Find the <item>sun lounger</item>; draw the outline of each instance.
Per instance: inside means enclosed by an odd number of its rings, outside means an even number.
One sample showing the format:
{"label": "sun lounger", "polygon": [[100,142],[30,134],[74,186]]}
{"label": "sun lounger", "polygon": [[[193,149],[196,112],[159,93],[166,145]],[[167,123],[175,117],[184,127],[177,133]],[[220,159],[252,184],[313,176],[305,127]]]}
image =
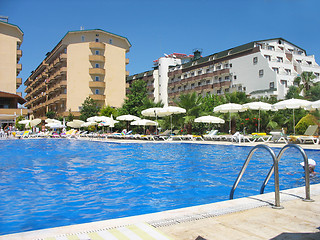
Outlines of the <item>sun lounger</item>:
{"label": "sun lounger", "polygon": [[212,130],[207,134],[203,135],[203,139],[206,140],[213,140],[214,137],[217,136],[218,130]]}
{"label": "sun lounger", "polygon": [[295,136],[289,136],[290,140],[294,142],[297,141],[302,144],[311,143],[315,144],[319,144],[319,140],[320,141],[318,136],[314,136],[318,134],[318,125],[309,125],[304,134],[303,135]]}
{"label": "sun lounger", "polygon": [[231,141],[233,142],[237,142],[241,143],[242,141],[245,142],[250,142],[250,143],[254,141],[251,137],[246,136],[242,134],[239,133],[241,132],[236,132],[233,136],[232,134]]}
{"label": "sun lounger", "polygon": [[269,133],[272,135],[272,136],[270,140],[271,141],[275,142],[273,143],[278,143],[282,141],[287,144],[288,143],[288,139],[286,135],[284,134],[282,130],[274,130]]}

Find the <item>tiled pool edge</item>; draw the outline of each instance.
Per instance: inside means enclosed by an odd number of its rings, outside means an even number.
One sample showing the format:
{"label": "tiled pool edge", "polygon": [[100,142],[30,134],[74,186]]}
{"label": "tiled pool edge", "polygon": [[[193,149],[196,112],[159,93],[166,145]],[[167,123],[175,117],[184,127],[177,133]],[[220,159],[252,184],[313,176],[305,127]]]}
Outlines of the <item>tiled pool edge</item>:
{"label": "tiled pool edge", "polygon": [[[53,228],[19,233],[0,236],[0,239],[12,240],[21,239],[29,240],[34,239],[39,239],[48,237],[65,235],[86,232],[93,232],[104,229],[110,229],[142,222],[145,222],[155,227],[159,227],[177,224],[185,222],[196,221],[200,219],[208,218],[222,215],[270,205],[274,204],[274,193],[268,193],[266,194],[253,196],[203,205],[172,210],[123,218],[106,220],[101,221]],[[290,189],[281,191],[280,198],[282,202],[299,199],[303,199],[305,196],[305,187],[300,187],[298,188]],[[311,197],[320,195],[320,184],[311,185]],[[276,209],[273,211],[282,211]]]}

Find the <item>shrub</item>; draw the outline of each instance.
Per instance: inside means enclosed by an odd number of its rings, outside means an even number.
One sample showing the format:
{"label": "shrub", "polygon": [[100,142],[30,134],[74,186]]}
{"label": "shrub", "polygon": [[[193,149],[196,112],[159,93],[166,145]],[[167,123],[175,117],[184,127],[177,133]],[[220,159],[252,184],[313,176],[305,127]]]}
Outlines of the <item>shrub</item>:
{"label": "shrub", "polygon": [[300,119],[300,120],[297,124],[295,129],[297,134],[304,134],[309,125],[319,125],[318,123],[318,119],[314,116],[310,114],[307,114],[307,115]]}

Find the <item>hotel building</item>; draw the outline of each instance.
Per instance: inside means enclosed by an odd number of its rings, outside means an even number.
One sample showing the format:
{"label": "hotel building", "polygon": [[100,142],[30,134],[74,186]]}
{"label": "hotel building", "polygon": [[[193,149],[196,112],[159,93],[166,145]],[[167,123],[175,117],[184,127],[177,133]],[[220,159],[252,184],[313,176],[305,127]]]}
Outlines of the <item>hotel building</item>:
{"label": "hotel building", "polygon": [[[278,99],[284,99],[290,85],[291,87],[295,78],[304,71],[313,72],[316,76],[315,82],[320,81],[320,68],[313,55],[308,56],[305,50],[293,44],[282,38],[270,39],[252,42],[204,57],[202,57],[197,54],[187,63],[169,66],[168,73],[167,96],[162,96],[162,98],[168,97],[167,103],[172,104],[173,100],[183,93],[196,92],[198,95],[215,94],[219,95],[236,91],[245,92],[248,96],[257,98],[274,96]],[[155,91],[158,85],[154,85]],[[134,77],[130,76],[127,81]],[[163,83],[159,80],[159,85]],[[155,78],[153,82],[158,81]]]}
{"label": "hotel building", "polygon": [[72,31],[68,32],[54,48],[51,52],[47,53],[46,57],[36,69],[31,74],[25,82],[26,87],[25,91],[26,93],[27,107],[32,110],[34,116],[38,118],[45,118],[46,112],[51,111],[56,112],[58,116],[67,116],[70,112],[75,116],[79,116],[82,105],[86,98],[90,97],[97,102],[100,106],[107,105],[114,107],[121,107],[125,98],[126,77],[130,74],[126,70],[126,65],[130,62],[125,53],[129,52],[131,45],[127,38],[98,29],[93,30],[88,30]]}
{"label": "hotel building", "polygon": [[22,83],[22,79],[17,77],[22,69],[22,66],[19,62],[22,55],[22,51],[20,47],[23,41],[23,32],[18,26],[8,23],[6,18],[6,21],[0,21],[0,126],[5,125],[9,123],[14,123],[15,119],[18,115],[27,115],[27,109],[18,108],[18,104],[23,104],[27,101],[21,97],[22,93],[16,91]]}

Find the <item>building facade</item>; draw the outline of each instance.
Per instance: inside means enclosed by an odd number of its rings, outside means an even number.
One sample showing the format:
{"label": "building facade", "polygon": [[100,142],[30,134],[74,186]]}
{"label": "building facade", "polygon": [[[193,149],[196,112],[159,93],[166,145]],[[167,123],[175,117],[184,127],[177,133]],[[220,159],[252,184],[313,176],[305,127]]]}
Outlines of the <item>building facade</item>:
{"label": "building facade", "polygon": [[22,83],[22,79],[17,77],[22,69],[22,65],[20,63],[20,59],[22,56],[22,51],[20,47],[23,41],[23,32],[18,26],[11,24],[6,21],[0,21],[0,125],[2,125],[10,123],[14,123],[15,118],[20,114],[25,115],[27,114],[27,109],[18,108],[18,104],[24,104],[26,101],[21,97],[22,93],[16,91]]}
{"label": "building facade", "polygon": [[25,82],[26,87],[25,92],[27,93],[26,98],[27,102],[26,106],[31,109],[34,116],[40,118],[45,118],[47,112],[51,111],[56,112],[58,116],[67,116],[70,112],[75,116],[79,116],[82,104],[88,96],[97,101],[100,106],[106,105],[113,107],[121,107],[125,98],[126,77],[130,74],[126,70],[126,65],[130,62],[125,53],[129,52],[131,45],[127,38],[98,29],[93,30],[89,30],[71,31],[66,34],[51,52],[47,53],[45,58],[42,62],[31,74]]}
{"label": "building facade", "polygon": [[[215,94],[219,95],[236,91],[240,92],[244,92],[251,97],[269,97],[273,96],[279,99],[283,99],[295,78],[304,71],[313,72],[316,76],[315,82],[320,81],[320,68],[313,55],[308,56],[305,50],[293,44],[282,38],[270,39],[252,42],[204,57],[197,55],[184,64],[177,64],[168,68],[167,96],[162,96],[162,98],[167,97],[169,105],[173,103],[173,99],[177,98],[181,94],[196,92],[198,95]],[[155,92],[157,86],[155,84]]]}
{"label": "building facade", "polygon": [[168,75],[170,67],[179,66],[189,61],[194,55],[189,55],[178,53],[173,53],[169,55],[165,54],[165,56],[158,59],[154,61],[154,70],[152,70],[127,77],[127,93],[133,81],[141,79],[147,83],[147,87],[148,97],[155,102],[162,102],[166,107],[168,104],[168,87],[169,75]]}

